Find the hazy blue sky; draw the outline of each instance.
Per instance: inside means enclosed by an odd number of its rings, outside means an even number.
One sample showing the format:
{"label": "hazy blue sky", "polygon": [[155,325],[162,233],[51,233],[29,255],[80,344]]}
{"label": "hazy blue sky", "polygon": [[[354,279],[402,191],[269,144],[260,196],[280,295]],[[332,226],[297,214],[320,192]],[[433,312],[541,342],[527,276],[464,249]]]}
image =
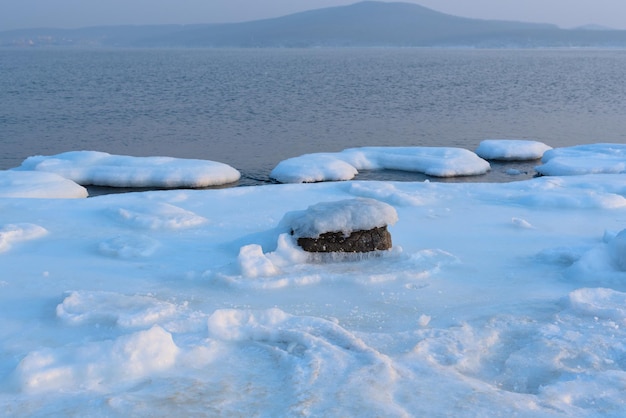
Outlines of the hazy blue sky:
{"label": "hazy blue sky", "polygon": [[[305,10],[355,3],[358,0],[0,0],[0,30],[36,27],[77,27],[116,24],[181,23],[203,23],[244,21],[279,16]],[[451,14],[479,18],[517,20],[557,24],[563,27],[572,27],[592,23],[626,30],[626,0],[415,0],[405,0]]]}

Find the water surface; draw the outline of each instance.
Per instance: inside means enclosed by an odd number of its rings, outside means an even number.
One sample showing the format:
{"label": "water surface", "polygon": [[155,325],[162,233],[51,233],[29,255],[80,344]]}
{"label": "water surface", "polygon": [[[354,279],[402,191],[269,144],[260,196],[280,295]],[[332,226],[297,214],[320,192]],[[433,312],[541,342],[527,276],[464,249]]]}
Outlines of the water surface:
{"label": "water surface", "polygon": [[[474,150],[482,139],[507,138],[539,140],[555,147],[597,142],[626,143],[626,50],[502,50],[372,49],[144,50],[35,50],[0,49],[0,113],[1,169],[16,167],[29,155],[49,155],[72,150],[95,150],[135,156],[161,155],[214,160],[229,164],[243,172],[242,185],[269,182],[269,173],[279,161],[306,153],[339,151],[353,146],[453,146]],[[490,174],[462,180],[483,181],[505,181],[531,177],[537,161],[516,166],[523,175],[507,175],[509,166],[496,164]],[[417,180],[425,177],[414,173],[363,173],[359,178]]]}

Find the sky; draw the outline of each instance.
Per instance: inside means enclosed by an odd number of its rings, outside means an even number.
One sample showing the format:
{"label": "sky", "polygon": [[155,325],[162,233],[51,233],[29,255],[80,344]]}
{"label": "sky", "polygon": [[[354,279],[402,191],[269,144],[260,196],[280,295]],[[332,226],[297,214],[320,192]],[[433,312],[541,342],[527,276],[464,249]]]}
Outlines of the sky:
{"label": "sky", "polygon": [[[355,0],[134,0],[0,0],[0,31],[23,28],[44,27],[70,28],[101,25],[124,24],[153,24],[174,23],[179,24],[236,22],[281,16],[301,11],[355,3]],[[475,18],[514,20],[542,23],[553,23],[565,28],[594,24],[620,29],[626,29],[626,1],[622,0],[423,0],[414,1],[405,0],[446,13]]]}

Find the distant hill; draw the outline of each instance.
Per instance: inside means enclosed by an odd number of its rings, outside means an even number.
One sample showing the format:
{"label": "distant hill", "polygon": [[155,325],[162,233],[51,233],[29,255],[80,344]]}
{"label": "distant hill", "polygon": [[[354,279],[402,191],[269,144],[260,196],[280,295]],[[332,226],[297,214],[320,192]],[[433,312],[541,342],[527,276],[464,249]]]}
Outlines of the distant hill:
{"label": "distant hill", "polygon": [[586,25],[580,26],[574,29],[585,30],[614,30],[614,29],[609,27],[595,24],[588,24]]}
{"label": "distant hill", "polygon": [[256,48],[271,47],[481,47],[489,48],[524,47],[626,47],[626,31],[611,30],[561,29],[554,25],[464,18],[441,13],[412,3],[365,1],[351,5],[307,11],[277,18],[230,24],[125,26],[94,27],[78,29],[35,29],[0,32],[0,46],[85,46],[118,47],[250,47]]}

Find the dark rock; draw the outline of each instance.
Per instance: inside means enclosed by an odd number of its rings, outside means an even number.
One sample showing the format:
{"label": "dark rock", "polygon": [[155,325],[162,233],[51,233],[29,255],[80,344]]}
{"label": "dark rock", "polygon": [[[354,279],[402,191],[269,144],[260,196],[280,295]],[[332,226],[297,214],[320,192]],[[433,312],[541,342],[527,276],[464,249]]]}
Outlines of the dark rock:
{"label": "dark rock", "polygon": [[380,250],[389,250],[392,246],[392,240],[386,226],[365,230],[353,231],[350,235],[346,236],[341,232],[327,232],[322,234],[317,238],[313,238],[301,237],[297,239],[297,243],[304,250],[310,252],[370,252]]}

